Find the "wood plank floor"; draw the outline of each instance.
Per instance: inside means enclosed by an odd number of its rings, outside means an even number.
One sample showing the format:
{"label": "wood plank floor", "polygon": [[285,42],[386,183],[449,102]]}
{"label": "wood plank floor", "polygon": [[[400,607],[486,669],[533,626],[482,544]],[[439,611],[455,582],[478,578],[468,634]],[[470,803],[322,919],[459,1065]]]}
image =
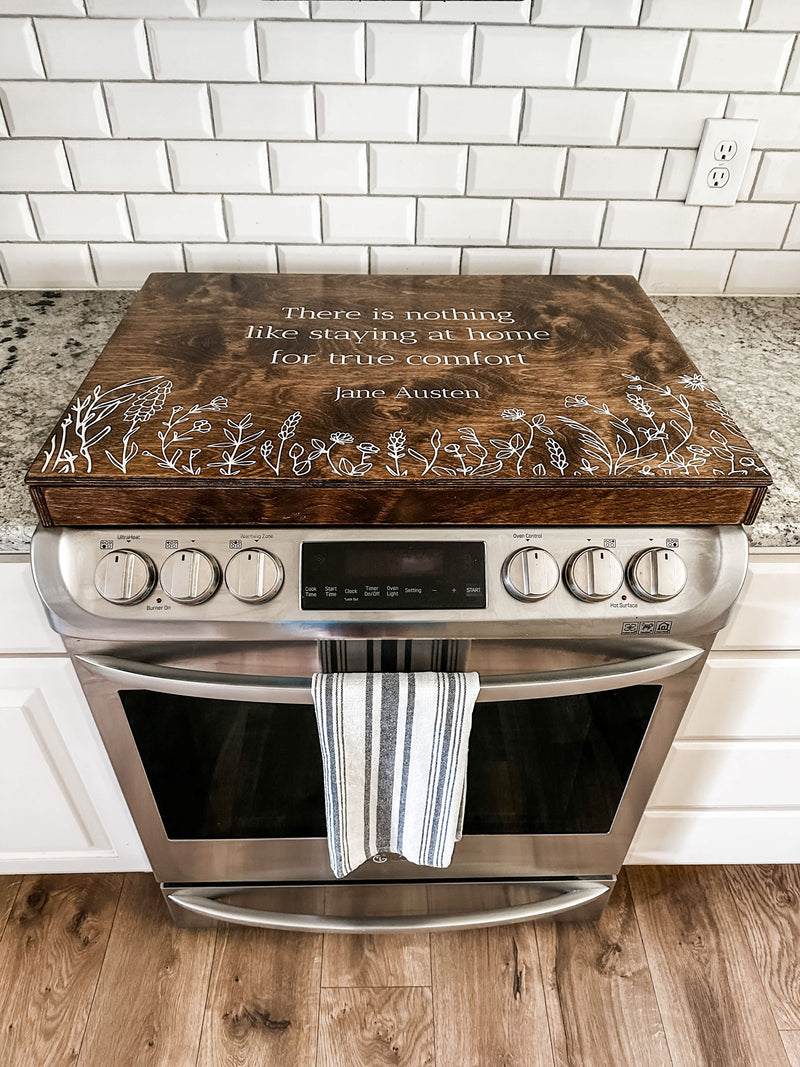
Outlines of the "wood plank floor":
{"label": "wood plank floor", "polygon": [[0,877],[0,1067],[384,1067],[800,1067],[800,866],[626,868],[600,922],[587,924],[525,924],[475,931],[385,938],[281,933],[228,926],[213,930],[179,930],[171,924],[154,881],[148,874]]}

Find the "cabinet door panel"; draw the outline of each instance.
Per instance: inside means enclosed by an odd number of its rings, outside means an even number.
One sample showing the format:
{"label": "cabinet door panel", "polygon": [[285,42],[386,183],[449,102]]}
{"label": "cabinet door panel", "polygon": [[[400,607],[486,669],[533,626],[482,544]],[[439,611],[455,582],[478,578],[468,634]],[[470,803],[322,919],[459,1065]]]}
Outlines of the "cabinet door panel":
{"label": "cabinet door panel", "polygon": [[0,657],[0,873],[29,873],[148,869],[147,861],[69,659],[65,658]]}
{"label": "cabinet door panel", "polygon": [[678,739],[705,738],[741,738],[800,737],[800,717],[797,709],[800,690],[800,653],[752,653],[748,655],[712,653],[706,663],[678,733]]}
{"label": "cabinet door panel", "polygon": [[629,864],[743,864],[800,863],[800,811],[648,811],[644,815],[625,861]]}
{"label": "cabinet door panel", "polygon": [[800,808],[800,740],[776,741],[675,741],[657,782],[648,807],[667,808]]}

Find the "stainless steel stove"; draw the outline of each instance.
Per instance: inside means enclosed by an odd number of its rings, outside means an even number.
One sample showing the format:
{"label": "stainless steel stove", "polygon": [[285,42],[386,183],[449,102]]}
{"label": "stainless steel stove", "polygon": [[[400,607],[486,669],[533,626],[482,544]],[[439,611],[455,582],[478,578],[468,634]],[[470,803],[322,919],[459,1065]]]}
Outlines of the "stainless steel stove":
{"label": "stainless steel stove", "polygon": [[[226,921],[296,929],[377,931],[484,925],[540,917],[584,919],[598,915],[621,865],[716,633],[724,623],[746,574],[747,542],[741,527],[392,527],[386,528],[40,528],[32,544],[34,576],[54,628],[63,634],[157,878],[176,920],[184,925]],[[324,669],[410,670],[423,660],[430,669],[476,670],[482,679],[471,734],[464,831],[449,868],[434,871],[388,853],[337,882],[328,865],[321,765],[310,691],[311,673]]]}

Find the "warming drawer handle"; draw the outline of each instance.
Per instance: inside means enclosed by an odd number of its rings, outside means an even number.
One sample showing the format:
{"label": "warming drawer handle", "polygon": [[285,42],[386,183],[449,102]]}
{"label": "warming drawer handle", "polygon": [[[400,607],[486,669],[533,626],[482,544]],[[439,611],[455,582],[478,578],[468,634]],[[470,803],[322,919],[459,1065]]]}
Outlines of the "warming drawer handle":
{"label": "warming drawer handle", "polygon": [[194,889],[180,889],[170,893],[167,898],[178,906],[207,918],[248,926],[319,933],[385,934],[432,930],[457,930],[516,923],[534,919],[549,919],[593,901],[609,891],[609,886],[599,882],[579,881],[568,883],[545,883],[557,890],[553,897],[525,904],[453,915],[407,915],[361,918],[261,911],[218,902],[213,896],[214,892],[227,892],[219,889],[205,892]]}
{"label": "warming drawer handle", "polygon": [[[312,704],[311,679],[299,677],[277,677],[210,672],[135,662],[104,655],[74,657],[93,672],[113,682],[121,688],[148,688],[163,693],[212,699],[272,703]],[[575,695],[658,681],[685,669],[704,655],[703,650],[692,646],[672,645],[643,657],[589,668],[537,672],[533,675],[483,676],[477,702],[521,700]]]}

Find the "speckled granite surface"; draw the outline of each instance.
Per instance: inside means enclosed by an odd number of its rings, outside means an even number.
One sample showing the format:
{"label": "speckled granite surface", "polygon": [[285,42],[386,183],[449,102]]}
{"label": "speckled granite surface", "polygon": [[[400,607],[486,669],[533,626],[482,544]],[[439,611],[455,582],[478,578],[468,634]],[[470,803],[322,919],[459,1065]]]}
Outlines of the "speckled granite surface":
{"label": "speckled granite surface", "polygon": [[[761,546],[800,545],[800,448],[797,425],[800,408],[800,298],[660,297],[653,301],[768,465],[775,482],[750,533],[752,543]],[[22,480],[30,462],[136,294],[129,291],[68,291],[62,292],[0,291],[0,494],[0,552],[26,552],[37,519]]]}

